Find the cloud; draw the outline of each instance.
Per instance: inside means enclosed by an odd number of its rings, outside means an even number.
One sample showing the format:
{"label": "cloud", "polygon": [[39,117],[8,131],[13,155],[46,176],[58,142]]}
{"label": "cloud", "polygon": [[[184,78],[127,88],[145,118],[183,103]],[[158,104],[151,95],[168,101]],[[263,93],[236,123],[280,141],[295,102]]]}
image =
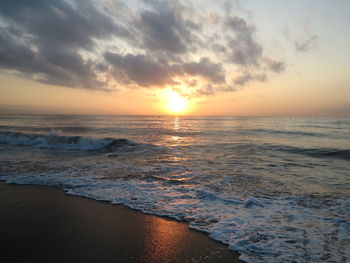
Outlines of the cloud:
{"label": "cloud", "polygon": [[285,71],[286,67],[286,62],[282,60],[282,61],[275,60],[268,58],[263,58],[264,63],[266,64],[269,69],[275,73],[280,73]]}
{"label": "cloud", "polygon": [[182,19],[181,16],[177,16],[174,11],[168,8],[164,10],[163,8],[155,11],[150,11],[148,10],[141,12],[141,15],[139,23],[140,32],[142,35],[142,41],[143,47],[149,50],[154,51],[161,51],[175,53],[185,53],[188,49],[191,42],[191,32]]}
{"label": "cloud", "polygon": [[225,83],[225,75],[224,70],[221,64],[214,63],[210,61],[210,59],[206,57],[202,57],[199,62],[194,62],[184,63],[182,66],[184,72],[190,75],[194,76],[198,75],[208,79],[215,83]]}
{"label": "cloud", "polygon": [[[273,74],[281,73],[285,70],[286,62],[267,57],[256,35],[257,27],[234,11],[234,16],[224,12],[205,12],[197,7],[195,2],[182,2],[175,0],[135,0],[136,5],[124,1],[70,0],[33,0],[29,1],[17,0],[3,0],[0,9],[0,70],[39,82],[67,87],[103,90],[110,90],[117,83],[121,88],[154,87],[171,87],[178,90],[182,85],[187,87],[186,93],[192,96],[207,96],[223,92],[231,92],[251,81],[265,81]],[[299,49],[307,49],[314,40],[299,44]]]}
{"label": "cloud", "polygon": [[127,31],[114,23],[111,18],[98,11],[92,3],[88,1],[76,1],[76,7],[65,1],[57,0],[49,0],[45,1],[35,0],[28,1],[16,0],[3,0],[0,12],[3,17],[13,25],[18,27],[24,29],[26,34],[30,34],[38,45],[52,45],[55,47],[66,45],[70,47],[91,48],[93,45],[93,39],[107,38],[111,33],[123,36],[128,36]]}
{"label": "cloud", "polygon": [[231,36],[228,37],[228,46],[230,51],[228,61],[243,66],[259,66],[259,61],[263,53],[263,48],[257,42],[254,37],[255,28],[248,25],[246,21],[242,18],[235,16],[233,17],[227,17],[225,23],[229,30],[233,33],[233,37]]}
{"label": "cloud", "polygon": [[262,82],[267,80],[267,78],[266,74],[252,74],[248,72],[249,73],[245,73],[235,79],[234,82],[235,85],[243,86],[249,82],[254,81],[258,81]]}
{"label": "cloud", "polygon": [[32,48],[16,41],[6,30],[0,30],[0,67],[6,69],[17,71],[23,77],[29,78],[39,82],[69,87],[83,87],[91,89],[104,89],[101,82],[97,80],[91,66],[88,62],[84,62],[80,56],[73,53],[63,53],[61,52],[55,53],[55,50],[45,50],[45,52],[40,53]]}
{"label": "cloud", "polygon": [[18,71],[24,77],[30,78],[40,82],[69,87],[77,87],[91,89],[105,89],[104,83],[97,78],[94,62],[85,58],[80,54],[80,50],[88,50],[94,48],[94,40],[107,38],[112,34],[127,37],[127,31],[120,28],[109,18],[100,12],[89,2],[79,5],[79,10],[66,2],[57,0],[40,1],[36,0],[31,1],[5,0],[1,3],[0,16],[1,20],[6,26],[0,31],[1,51],[1,59],[0,64],[3,68]]}
{"label": "cloud", "polygon": [[315,49],[317,45],[318,36],[316,35],[312,35],[308,37],[300,40],[297,40],[294,42],[296,50],[302,52],[306,52]]}
{"label": "cloud", "polygon": [[106,52],[104,56],[107,62],[113,66],[112,74],[115,76],[116,80],[124,84],[131,84],[133,83],[144,87],[170,85],[178,85],[179,83],[174,80],[177,77],[186,75],[189,76],[200,76],[211,81],[213,83],[225,83],[225,77],[223,69],[220,64],[212,63],[209,58],[204,57],[199,60],[199,62],[179,63],[170,63],[164,60],[156,60],[151,57],[143,55],[136,55],[130,54],[122,55],[110,52]]}
{"label": "cloud", "polygon": [[285,38],[293,44],[296,51],[301,52],[308,52],[313,50],[317,48],[317,43],[319,38],[317,34],[313,33],[311,30],[311,24],[309,20],[305,20],[303,26],[302,33],[297,36],[295,34],[291,33],[291,31],[289,27],[284,27],[283,32]]}
{"label": "cloud", "polygon": [[121,82],[125,84],[131,83],[135,83],[141,86],[147,87],[150,86],[161,86],[167,84],[171,85],[176,84],[172,79],[172,75],[171,68],[166,62],[162,62],[154,60],[144,55],[139,55],[127,54],[124,56],[106,51],[105,56],[106,61],[110,63],[114,68],[114,72],[116,76],[116,80]]}

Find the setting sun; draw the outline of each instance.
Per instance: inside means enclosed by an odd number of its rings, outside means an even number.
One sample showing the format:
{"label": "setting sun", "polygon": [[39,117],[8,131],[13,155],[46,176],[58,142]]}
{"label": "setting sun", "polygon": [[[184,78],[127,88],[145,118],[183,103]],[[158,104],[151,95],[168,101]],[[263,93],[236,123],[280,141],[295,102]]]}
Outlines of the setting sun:
{"label": "setting sun", "polygon": [[[71,260],[101,262],[117,259],[121,262],[253,262],[350,262],[350,208],[350,137],[350,65],[349,61],[350,31],[350,0],[243,1],[237,0],[202,1],[198,0],[31,0],[0,0],[0,230],[1,262],[23,263],[38,258],[43,262],[59,263]],[[6,183],[43,185],[43,187],[11,186]],[[22,247],[26,247],[26,253],[12,253]],[[90,199],[66,196],[65,192]],[[209,236],[189,230],[189,226]],[[134,213],[123,205],[142,212]],[[185,222],[170,221],[167,217]],[[98,204],[99,199],[109,204]],[[209,242],[208,237],[219,242]]]}
{"label": "setting sun", "polygon": [[172,91],[168,93],[166,97],[166,107],[168,112],[172,114],[181,114],[185,112],[188,106],[188,100],[174,91]]}

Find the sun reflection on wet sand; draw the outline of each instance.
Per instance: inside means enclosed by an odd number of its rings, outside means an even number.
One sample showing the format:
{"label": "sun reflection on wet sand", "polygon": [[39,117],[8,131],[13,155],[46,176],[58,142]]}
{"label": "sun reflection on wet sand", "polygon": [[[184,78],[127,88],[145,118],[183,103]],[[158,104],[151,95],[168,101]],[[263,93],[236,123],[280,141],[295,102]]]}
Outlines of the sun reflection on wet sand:
{"label": "sun reflection on wet sand", "polygon": [[175,222],[163,218],[151,217],[147,223],[148,229],[150,233],[150,239],[144,239],[144,248],[147,254],[147,259],[156,259],[156,262],[171,262],[174,257],[179,254],[179,250],[181,250],[183,238],[185,235],[186,230],[185,226],[179,225],[179,227],[173,228]]}

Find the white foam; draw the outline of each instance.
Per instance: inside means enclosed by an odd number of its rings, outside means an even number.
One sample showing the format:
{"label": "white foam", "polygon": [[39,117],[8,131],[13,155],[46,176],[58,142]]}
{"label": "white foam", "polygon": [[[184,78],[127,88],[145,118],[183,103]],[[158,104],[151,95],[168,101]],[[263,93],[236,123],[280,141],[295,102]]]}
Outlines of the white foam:
{"label": "white foam", "polygon": [[[97,173],[89,173],[79,176],[66,173],[56,173],[52,172],[27,176],[20,175],[14,176],[0,176],[1,179],[9,183],[36,184],[62,187],[69,194],[82,196],[99,200],[108,201],[114,204],[122,204],[146,213],[169,217],[188,222],[190,227],[208,233],[210,237],[229,245],[229,249],[242,253],[240,259],[247,262],[349,262],[350,211],[345,208],[350,206],[349,200],[339,200],[332,203],[332,207],[313,208],[309,207],[313,200],[309,200],[305,197],[290,198],[286,200],[281,199],[251,198],[244,200],[234,200],[221,197],[207,189],[195,184],[173,184],[160,180],[144,180],[102,179]],[[117,163],[113,169],[118,169]],[[309,205],[300,205],[304,202]]]}

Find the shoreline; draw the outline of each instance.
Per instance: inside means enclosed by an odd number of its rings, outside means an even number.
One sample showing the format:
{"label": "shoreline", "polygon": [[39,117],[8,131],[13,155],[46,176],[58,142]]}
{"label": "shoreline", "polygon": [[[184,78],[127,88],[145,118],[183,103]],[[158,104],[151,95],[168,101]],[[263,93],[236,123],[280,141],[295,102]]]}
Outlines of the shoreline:
{"label": "shoreline", "polygon": [[239,254],[229,251],[226,245],[211,239],[204,233],[190,229],[186,223],[167,218],[142,213],[122,205],[117,205],[77,196],[67,195],[61,188],[46,186],[7,184],[0,180],[0,254],[3,262],[108,262],[129,263],[134,262],[147,263],[182,262],[229,263],[239,262]]}

